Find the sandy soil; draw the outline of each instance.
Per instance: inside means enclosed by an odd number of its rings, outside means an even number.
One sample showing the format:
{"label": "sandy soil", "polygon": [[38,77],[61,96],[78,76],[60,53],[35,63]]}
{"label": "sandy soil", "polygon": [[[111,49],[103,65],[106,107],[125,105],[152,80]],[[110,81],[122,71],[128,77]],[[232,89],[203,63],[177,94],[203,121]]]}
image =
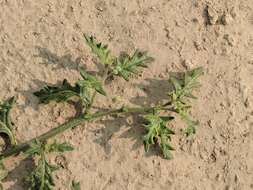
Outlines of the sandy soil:
{"label": "sandy soil", "polygon": [[[116,107],[123,104],[141,105],[155,102],[162,98],[166,98],[167,81],[170,73],[202,65],[206,71],[201,80],[203,85],[197,94],[199,98],[194,104],[192,114],[201,121],[196,136],[186,139],[179,131],[185,125],[177,120],[174,126],[178,132],[171,142],[175,148],[173,161],[163,160],[155,149],[149,154],[144,153],[141,138],[143,131],[138,118],[134,116],[124,119],[107,118],[78,127],[59,136],[61,140],[67,140],[77,148],[73,151],[62,156],[50,155],[50,161],[64,166],[56,173],[57,189],[66,190],[73,179],[80,181],[84,190],[145,190],[149,189],[166,190],[253,190],[253,82],[253,0],[247,0],[122,0],[62,0],[0,0],[0,98],[4,99],[13,95],[17,96],[17,105],[13,111],[12,116],[16,126],[15,132],[19,141],[23,142],[56,126],[76,114],[72,105],[52,103],[44,106],[38,106],[38,100],[31,94],[46,84],[56,83],[65,77],[72,82],[79,78],[78,69],[84,67],[91,71],[98,71],[97,67],[93,62],[94,58],[83,41],[83,32],[93,34],[101,41],[107,42],[115,55],[122,50],[132,52],[134,48],[147,49],[156,60],[142,75],[128,83],[118,78],[106,88],[111,98],[99,97],[95,104],[100,107],[109,106]],[[4,183],[6,190],[23,190],[23,178],[31,169],[33,161],[28,159],[20,162],[20,158],[14,158],[5,162],[12,171]],[[117,105],[112,102],[111,97],[121,96]]]}

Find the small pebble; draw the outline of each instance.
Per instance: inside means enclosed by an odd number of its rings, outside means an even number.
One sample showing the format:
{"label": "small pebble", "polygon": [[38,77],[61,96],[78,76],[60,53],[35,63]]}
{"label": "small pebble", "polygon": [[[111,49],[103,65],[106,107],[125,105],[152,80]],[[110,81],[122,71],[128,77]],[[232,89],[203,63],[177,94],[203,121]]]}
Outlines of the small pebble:
{"label": "small pebble", "polygon": [[208,6],[207,9],[207,14],[210,26],[211,25],[215,25],[217,22],[219,17],[217,13],[213,8]]}

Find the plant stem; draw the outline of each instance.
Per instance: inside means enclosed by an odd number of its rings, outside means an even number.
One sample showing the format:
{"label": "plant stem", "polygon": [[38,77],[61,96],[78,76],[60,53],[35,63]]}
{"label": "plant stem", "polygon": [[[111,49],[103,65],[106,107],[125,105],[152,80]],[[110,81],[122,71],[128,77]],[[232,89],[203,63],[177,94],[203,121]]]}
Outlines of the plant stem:
{"label": "plant stem", "polygon": [[[91,109],[94,102],[95,98],[97,94],[97,93],[98,92],[94,91],[91,98],[91,102],[90,103],[85,111],[85,113],[89,113],[90,109]],[[107,78],[108,70],[109,70],[108,66],[106,66],[103,74],[102,81],[102,83],[103,87]]]}
{"label": "plant stem", "polygon": [[115,109],[103,112],[97,112],[93,114],[84,114],[78,117],[74,118],[67,122],[54,128],[43,134],[28,141],[16,146],[14,146],[0,155],[0,160],[3,159],[7,158],[13,155],[17,154],[26,150],[29,148],[30,143],[37,139],[38,140],[43,142],[44,141],[48,140],[48,139],[57,135],[67,130],[75,127],[85,121],[88,121],[96,119],[102,117],[110,115],[128,113],[151,113],[156,109],[158,109],[168,111],[173,111],[169,108],[165,108],[149,107],[131,107],[133,108],[127,107],[123,107],[119,109]]}

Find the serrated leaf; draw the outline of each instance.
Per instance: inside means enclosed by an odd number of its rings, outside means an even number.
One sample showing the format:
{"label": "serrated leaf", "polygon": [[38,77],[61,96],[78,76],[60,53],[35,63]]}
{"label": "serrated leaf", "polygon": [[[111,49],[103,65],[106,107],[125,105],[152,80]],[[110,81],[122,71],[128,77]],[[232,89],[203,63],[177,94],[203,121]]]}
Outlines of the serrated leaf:
{"label": "serrated leaf", "polygon": [[61,152],[70,151],[74,150],[73,146],[66,142],[61,143],[57,143],[55,140],[55,142],[49,145],[48,144],[47,150],[48,148],[48,152]]}
{"label": "serrated leaf", "polygon": [[72,181],[71,188],[71,190],[81,190],[80,183],[81,182],[78,182]]}
{"label": "serrated leaf", "polygon": [[42,143],[38,140],[37,139],[33,141],[29,144],[29,148],[25,151],[25,155],[26,154],[30,156],[36,155],[40,155],[42,151],[44,151],[43,143]]}
{"label": "serrated leaf", "polygon": [[152,62],[153,60],[153,58],[148,56],[147,53],[148,52],[142,52],[138,50],[136,50],[134,54],[132,56],[126,55],[121,56],[118,58],[117,59],[114,65],[113,72],[114,75],[117,75],[122,77],[126,80],[128,81],[129,79],[130,74],[135,74],[138,72],[138,68],[141,67],[147,67],[147,63]]}
{"label": "serrated leaf", "polygon": [[195,133],[196,131],[197,122],[194,121],[190,116],[187,111],[191,106],[189,104],[186,100],[188,98],[196,99],[197,97],[194,96],[192,92],[196,88],[200,86],[199,82],[197,80],[203,73],[203,68],[200,67],[195,69],[188,71],[184,73],[182,78],[177,78],[173,77],[171,78],[171,82],[174,88],[174,90],[173,91],[169,93],[170,100],[170,104],[167,104],[171,106],[172,106],[174,111],[178,113],[182,119],[187,125],[187,127],[185,131],[186,135],[188,136]]}
{"label": "serrated leaf", "polygon": [[47,86],[40,90],[36,92],[34,92],[34,95],[38,97],[41,104],[42,103],[48,103],[51,101],[61,102],[69,100],[71,98],[76,97],[80,98],[85,106],[89,105],[91,101],[93,92],[95,91],[103,95],[107,95],[103,88],[101,82],[94,76],[90,74],[81,69],[80,74],[82,77],[82,79],[78,80],[75,85],[76,86],[73,86],[65,79],[60,86]]}
{"label": "serrated leaf", "polygon": [[53,190],[55,185],[52,174],[55,171],[60,168],[58,167],[50,164],[47,160],[46,155],[51,152],[61,152],[73,150],[73,149],[69,144],[65,143],[59,143],[55,142],[51,144],[47,144],[43,143],[38,140],[34,140],[34,141],[30,143],[30,147],[28,149],[25,153],[28,155],[33,156],[39,156],[39,160],[37,164],[35,169],[32,172],[27,178],[28,183],[29,181],[30,187],[29,185],[29,190]]}
{"label": "serrated leaf", "polygon": [[66,101],[75,96],[78,96],[80,91],[78,86],[72,86],[65,78],[60,86],[46,86],[42,89],[40,91],[34,92],[34,95],[39,98],[40,103],[42,103],[46,104],[50,102],[51,101],[61,102]]}
{"label": "serrated leaf", "polygon": [[78,85],[80,86],[80,96],[84,104],[88,105],[90,104],[92,99],[92,95],[94,91],[94,90],[99,93],[105,96],[106,96],[106,92],[104,90],[102,86],[102,84],[95,76],[91,75],[86,72],[82,70],[80,72],[83,79],[78,81]]}
{"label": "serrated leaf", "polygon": [[111,51],[109,50],[107,45],[103,45],[102,43],[96,42],[95,37],[84,34],[84,35],[87,45],[91,48],[92,52],[96,55],[100,62],[101,63],[104,65],[111,65],[114,61],[114,56],[111,55]]}
{"label": "serrated leaf", "polygon": [[35,170],[28,176],[26,180],[30,183],[29,190],[53,190],[55,185],[52,175],[53,172],[58,169],[56,166],[49,164],[45,157],[46,156],[42,154],[40,159],[39,160]]}
{"label": "serrated leaf", "polygon": [[173,133],[175,132],[166,127],[166,122],[171,120],[174,118],[172,117],[161,117],[156,113],[154,114],[149,114],[144,117],[147,121],[149,123],[143,126],[145,127],[147,132],[143,139],[144,141],[145,150],[146,152],[149,151],[150,146],[157,144],[158,144],[162,152],[165,159],[169,159],[172,157],[171,154],[171,150],[174,150],[169,143],[169,140],[171,140],[171,135],[175,134]]}
{"label": "serrated leaf", "polygon": [[16,140],[14,135],[12,131],[13,127],[10,116],[10,112],[15,102],[15,97],[12,97],[7,100],[7,101],[0,103],[0,132],[1,134],[5,134],[7,136],[9,141],[10,141],[11,145],[16,145]]}
{"label": "serrated leaf", "polygon": [[83,70],[80,71],[82,72],[80,72],[83,79],[83,80],[79,82],[83,82],[82,81],[89,86],[91,86],[93,88],[99,93],[105,96],[106,96],[106,93],[103,88],[102,85],[101,81],[100,81],[94,76],[89,74]]}

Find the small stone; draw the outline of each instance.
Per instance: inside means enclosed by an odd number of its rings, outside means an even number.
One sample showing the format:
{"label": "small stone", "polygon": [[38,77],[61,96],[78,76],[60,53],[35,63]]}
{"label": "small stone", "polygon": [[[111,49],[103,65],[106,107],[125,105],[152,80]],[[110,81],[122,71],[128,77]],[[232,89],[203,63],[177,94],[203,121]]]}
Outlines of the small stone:
{"label": "small stone", "polygon": [[215,25],[217,22],[219,17],[217,13],[213,8],[208,6],[207,9],[207,14],[208,20],[210,25]]}
{"label": "small stone", "polygon": [[228,25],[232,23],[233,19],[231,15],[227,13],[223,15],[221,19],[221,23],[224,25]]}
{"label": "small stone", "polygon": [[221,179],[221,175],[219,174],[217,174],[215,178],[217,180],[215,181],[220,181]]}
{"label": "small stone", "polygon": [[223,38],[227,41],[229,46],[234,46],[235,45],[235,41],[233,37],[231,35],[227,34],[225,34]]}
{"label": "small stone", "polygon": [[193,65],[191,61],[190,60],[186,60],[186,59],[181,62],[183,63],[181,63],[184,68],[188,69],[192,68]]}
{"label": "small stone", "polygon": [[99,1],[95,6],[95,7],[98,11],[103,12],[105,9],[106,11],[106,5],[104,1]]}
{"label": "small stone", "polygon": [[194,23],[199,23],[198,18],[193,18],[192,21]]}
{"label": "small stone", "polygon": [[65,157],[66,156],[61,155],[57,155],[59,156],[56,156],[55,160],[56,164],[62,168],[66,168],[64,169],[68,168],[68,163]]}
{"label": "small stone", "polygon": [[237,15],[236,8],[234,7],[233,7],[230,12],[230,14],[234,19]]}
{"label": "small stone", "polygon": [[197,48],[195,49],[199,51],[203,48],[201,48],[201,43],[197,41],[194,41],[194,47]]}
{"label": "small stone", "polygon": [[132,123],[134,122],[132,117],[129,117],[126,119],[128,124],[130,125],[134,124]]}
{"label": "small stone", "polygon": [[207,123],[210,128],[213,128],[213,120],[208,120]]}

